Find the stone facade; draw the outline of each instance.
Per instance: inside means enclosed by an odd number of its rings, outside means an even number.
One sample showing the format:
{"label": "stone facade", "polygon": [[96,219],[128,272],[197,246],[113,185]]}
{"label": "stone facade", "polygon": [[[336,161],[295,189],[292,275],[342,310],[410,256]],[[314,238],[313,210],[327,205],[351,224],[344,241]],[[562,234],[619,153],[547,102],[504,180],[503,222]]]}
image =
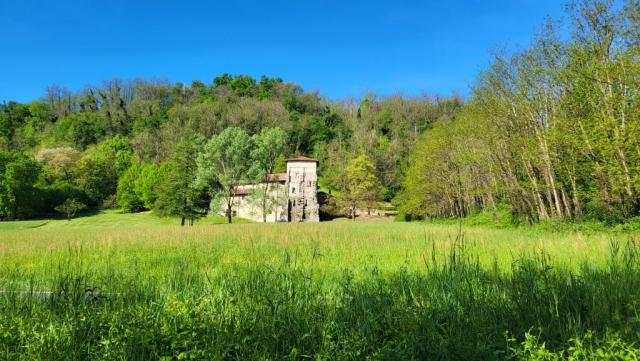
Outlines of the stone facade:
{"label": "stone facade", "polygon": [[304,157],[295,157],[287,160],[287,172],[280,174],[270,174],[267,183],[260,183],[244,184],[237,187],[234,198],[233,212],[235,216],[259,222],[263,221],[261,206],[251,199],[251,194],[256,188],[266,189],[272,203],[272,211],[266,217],[266,222],[319,222],[319,206],[317,192],[317,172],[318,160]]}
{"label": "stone facade", "polygon": [[300,222],[304,221],[311,222],[319,222],[319,207],[317,193],[317,168],[318,162],[313,159],[301,157],[292,158],[287,161],[287,173],[288,179],[287,183],[288,193],[288,218],[290,222]]}

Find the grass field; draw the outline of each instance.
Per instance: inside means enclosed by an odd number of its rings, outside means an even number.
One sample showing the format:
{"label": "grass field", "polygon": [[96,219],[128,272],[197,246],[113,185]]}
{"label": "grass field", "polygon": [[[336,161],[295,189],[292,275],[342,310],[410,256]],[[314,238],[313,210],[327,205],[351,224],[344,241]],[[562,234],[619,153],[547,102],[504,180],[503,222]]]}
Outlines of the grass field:
{"label": "grass field", "polygon": [[[224,218],[207,218],[192,227],[179,227],[176,220],[158,218],[148,214],[122,214],[110,211],[72,220],[52,220],[0,223],[0,340],[0,356],[9,359],[476,359],[554,359],[579,351],[636,357],[640,338],[640,270],[635,243],[637,235],[631,232],[551,232],[533,228],[498,229],[440,224],[410,223],[355,223],[344,221],[315,224],[223,224]],[[52,291],[45,296],[34,291]]]}

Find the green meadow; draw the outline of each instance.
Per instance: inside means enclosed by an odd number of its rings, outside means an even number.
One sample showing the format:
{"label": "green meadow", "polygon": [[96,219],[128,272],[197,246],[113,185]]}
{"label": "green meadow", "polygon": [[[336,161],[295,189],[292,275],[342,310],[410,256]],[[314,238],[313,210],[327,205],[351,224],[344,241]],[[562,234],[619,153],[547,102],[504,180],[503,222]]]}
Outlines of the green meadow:
{"label": "green meadow", "polygon": [[636,232],[548,230],[537,227],[495,228],[454,224],[330,222],[315,224],[222,224],[224,219],[210,216],[191,227],[180,227],[176,219],[158,218],[146,213],[130,214],[108,211],[71,220],[46,220],[0,223],[0,356],[8,360],[111,359],[196,359],[200,360],[361,359],[565,359],[581,353],[592,356],[600,352],[611,359],[637,359],[640,335],[640,268]]}

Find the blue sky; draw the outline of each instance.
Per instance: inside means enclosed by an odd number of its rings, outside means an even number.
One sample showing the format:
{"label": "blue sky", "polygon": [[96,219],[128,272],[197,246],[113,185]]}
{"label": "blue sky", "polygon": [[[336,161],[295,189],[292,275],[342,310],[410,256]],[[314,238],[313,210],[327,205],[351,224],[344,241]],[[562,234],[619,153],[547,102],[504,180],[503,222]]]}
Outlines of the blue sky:
{"label": "blue sky", "polygon": [[126,79],[137,77],[163,79],[188,83],[195,79],[210,83],[214,76],[223,73],[277,76],[332,98],[359,97],[370,91],[385,95],[399,92],[410,95],[426,93],[444,95],[455,93],[466,94],[477,73],[489,63],[491,50],[523,48],[541,27],[547,15],[556,18],[562,16],[563,2],[559,0],[533,0],[349,1],[345,0],[195,1],[123,1],[62,0],[56,1],[0,0],[0,32],[2,48],[0,52],[0,100],[30,101],[43,95],[47,85],[55,84],[75,90],[115,77]]}

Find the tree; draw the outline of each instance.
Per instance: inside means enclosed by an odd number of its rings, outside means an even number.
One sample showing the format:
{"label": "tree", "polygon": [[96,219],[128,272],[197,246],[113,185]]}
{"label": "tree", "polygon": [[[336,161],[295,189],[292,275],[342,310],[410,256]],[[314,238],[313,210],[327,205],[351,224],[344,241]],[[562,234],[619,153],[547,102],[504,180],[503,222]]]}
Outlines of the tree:
{"label": "tree", "polygon": [[60,147],[58,148],[46,148],[41,150],[37,153],[36,158],[44,167],[45,175],[48,181],[52,182],[56,180],[62,180],[70,183],[74,178],[74,173],[77,169],[77,165],[82,156],[81,152],[69,147]]}
{"label": "tree", "polygon": [[40,176],[41,168],[39,164],[25,155],[5,152],[0,152],[0,219],[6,219],[27,218],[36,215],[40,209],[41,191],[35,186]]}
{"label": "tree", "polygon": [[79,162],[78,167],[78,185],[82,188],[94,205],[97,205],[109,197],[117,193],[118,179],[130,166],[133,153],[128,138],[121,136],[116,136],[88,149]]}
{"label": "tree", "polygon": [[253,148],[251,151],[251,160],[252,162],[249,174],[251,178],[262,182],[261,189],[259,192],[254,192],[253,198],[260,206],[264,223],[267,216],[273,211],[274,205],[274,201],[271,196],[270,193],[272,187],[270,182],[269,175],[273,173],[277,165],[278,160],[283,154],[285,150],[287,135],[281,128],[264,128],[260,133],[252,137],[252,142]]}
{"label": "tree", "polygon": [[152,209],[153,206],[158,196],[158,187],[161,181],[160,176],[160,168],[154,164],[142,163],[139,175],[135,182],[135,191],[142,203],[145,209]]}
{"label": "tree", "polygon": [[86,205],[80,202],[75,199],[67,199],[65,202],[55,207],[55,211],[62,213],[66,215],[68,222],[74,217],[76,213],[86,209]]}
{"label": "tree", "polygon": [[175,216],[181,218],[181,225],[184,226],[187,219],[189,221],[189,225],[193,225],[194,220],[203,216],[204,200],[202,188],[197,186],[194,181],[197,171],[196,159],[200,147],[197,141],[193,140],[183,140],[176,145],[174,152],[170,160],[162,166],[159,172],[161,181],[160,182],[158,195],[154,205],[154,211],[161,216]]}
{"label": "tree", "polygon": [[198,169],[197,174],[197,180],[200,187],[209,190],[217,201],[213,204],[219,204],[224,206],[228,223],[232,223],[232,214],[233,199],[236,188],[243,180],[247,180],[250,163],[250,151],[251,139],[243,129],[232,127],[226,129],[218,135],[212,137],[207,143],[197,160]]}
{"label": "tree", "polygon": [[141,198],[139,193],[136,190],[136,182],[139,178],[141,174],[142,166],[136,162],[118,179],[117,198],[117,203],[125,212],[136,212],[142,210],[144,206],[144,203]]}
{"label": "tree", "polygon": [[8,150],[14,150],[19,149],[19,144],[16,144],[16,140],[14,137],[29,115],[29,109],[27,105],[22,104],[15,102],[10,102],[5,104],[0,104],[0,140],[4,140],[0,145],[3,143],[7,145]]}
{"label": "tree", "polygon": [[375,167],[370,158],[362,154],[350,161],[346,169],[346,187],[338,198],[339,202],[343,205],[343,208],[347,209],[353,220],[355,221],[358,206],[363,205],[369,210],[375,206],[375,203],[380,199],[381,186],[380,182],[376,175]]}
{"label": "tree", "polygon": [[158,196],[158,187],[160,183],[160,174],[159,169],[156,165],[138,162],[134,162],[128,170],[119,178],[117,196],[118,205],[125,211],[130,212],[134,212],[146,209],[152,209]]}

